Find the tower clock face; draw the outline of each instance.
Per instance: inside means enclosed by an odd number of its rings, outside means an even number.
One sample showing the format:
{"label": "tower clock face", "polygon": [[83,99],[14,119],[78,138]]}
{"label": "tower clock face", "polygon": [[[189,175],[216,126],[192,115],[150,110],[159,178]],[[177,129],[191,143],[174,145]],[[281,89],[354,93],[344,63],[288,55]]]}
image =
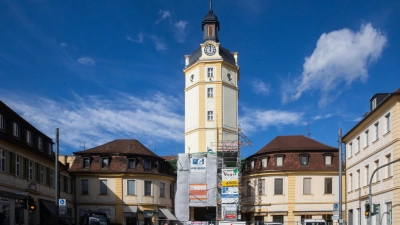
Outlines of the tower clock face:
{"label": "tower clock face", "polygon": [[206,46],[205,45],[204,51],[206,55],[211,56],[215,54],[216,52],[216,47],[214,45],[210,44]]}

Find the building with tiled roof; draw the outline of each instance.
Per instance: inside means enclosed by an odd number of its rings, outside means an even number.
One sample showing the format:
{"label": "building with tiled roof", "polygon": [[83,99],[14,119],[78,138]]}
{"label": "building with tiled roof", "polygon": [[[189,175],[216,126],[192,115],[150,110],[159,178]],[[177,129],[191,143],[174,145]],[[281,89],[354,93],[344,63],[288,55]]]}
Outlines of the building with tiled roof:
{"label": "building with tiled roof", "polygon": [[347,198],[346,209],[347,207],[347,218],[348,224],[367,224],[367,219],[365,216],[365,205],[368,199],[370,184],[371,188],[372,199],[371,210],[375,209],[379,210],[379,215],[373,215],[369,218],[374,222],[372,224],[390,224],[395,224],[395,221],[400,221],[400,210],[397,206],[400,198],[400,176],[397,172],[400,168],[399,162],[384,167],[376,171],[371,184],[371,177],[373,173],[377,168],[395,160],[398,160],[400,156],[400,89],[390,93],[379,93],[374,95],[370,100],[370,109],[358,123],[343,136],[343,141],[346,147],[346,172],[347,184],[346,188]]}
{"label": "building with tiled roof", "polygon": [[133,139],[118,139],[108,143],[86,150],[74,152],[75,158],[68,171],[75,176],[76,192],[76,203],[77,211],[81,216],[87,210],[104,212],[108,215],[110,222],[122,224],[152,224],[161,221],[169,221],[177,219],[172,215],[173,209],[174,187],[176,179],[174,170],[170,163],[150,150],[138,141]]}
{"label": "building with tiled roof", "polygon": [[305,219],[324,219],[327,221],[332,221],[332,203],[339,200],[338,180],[338,149],[324,144],[302,135],[295,135],[291,136],[278,136],[254,154],[248,157],[243,167],[242,186],[242,214],[245,221],[264,222],[270,221],[295,224]]}

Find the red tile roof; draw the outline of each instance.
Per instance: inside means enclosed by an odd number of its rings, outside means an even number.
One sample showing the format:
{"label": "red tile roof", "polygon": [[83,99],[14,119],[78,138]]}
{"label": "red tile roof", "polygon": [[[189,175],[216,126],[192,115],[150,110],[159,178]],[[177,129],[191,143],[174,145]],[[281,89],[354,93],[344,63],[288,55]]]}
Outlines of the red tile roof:
{"label": "red tile roof", "polygon": [[115,153],[124,154],[134,154],[152,156],[159,157],[159,156],[146,147],[137,140],[133,139],[119,139],[112,141],[102,145],[87,150],[75,152],[73,153],[77,155],[90,154],[111,154]]}
{"label": "red tile roof", "polygon": [[284,151],[303,150],[301,151],[318,150],[328,150],[332,151],[338,149],[324,144],[302,135],[296,135],[294,136],[278,136],[258,151],[256,154],[267,153],[271,152]]}

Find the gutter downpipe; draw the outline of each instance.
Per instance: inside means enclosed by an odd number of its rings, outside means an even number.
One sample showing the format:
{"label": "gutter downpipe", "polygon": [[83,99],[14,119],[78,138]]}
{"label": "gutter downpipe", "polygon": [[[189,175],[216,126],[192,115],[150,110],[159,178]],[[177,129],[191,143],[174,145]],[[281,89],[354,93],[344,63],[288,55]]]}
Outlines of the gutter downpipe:
{"label": "gutter downpipe", "polygon": [[338,131],[338,138],[339,146],[338,144],[339,158],[339,224],[341,224],[343,222],[342,217],[342,131],[340,128]]}

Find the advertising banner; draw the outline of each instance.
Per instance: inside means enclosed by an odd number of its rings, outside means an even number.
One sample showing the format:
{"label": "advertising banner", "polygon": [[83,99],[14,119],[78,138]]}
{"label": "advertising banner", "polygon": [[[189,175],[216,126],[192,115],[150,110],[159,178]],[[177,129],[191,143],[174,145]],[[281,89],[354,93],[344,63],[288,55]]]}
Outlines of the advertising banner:
{"label": "advertising banner", "polygon": [[237,205],[235,204],[222,204],[222,212],[224,220],[236,221],[237,219]]}
{"label": "advertising banner", "polygon": [[206,172],[206,157],[193,157],[190,159],[191,165],[191,172]]}
{"label": "advertising banner", "polygon": [[239,185],[238,170],[237,168],[233,168],[231,169],[222,169],[222,186],[237,186]]}
{"label": "advertising banner", "polygon": [[222,191],[221,195],[222,199],[222,203],[237,203],[239,195],[238,194],[238,187],[222,187]]}
{"label": "advertising banner", "polygon": [[189,193],[189,197],[190,201],[202,201],[207,200],[207,184],[190,184],[189,187],[190,188]]}

